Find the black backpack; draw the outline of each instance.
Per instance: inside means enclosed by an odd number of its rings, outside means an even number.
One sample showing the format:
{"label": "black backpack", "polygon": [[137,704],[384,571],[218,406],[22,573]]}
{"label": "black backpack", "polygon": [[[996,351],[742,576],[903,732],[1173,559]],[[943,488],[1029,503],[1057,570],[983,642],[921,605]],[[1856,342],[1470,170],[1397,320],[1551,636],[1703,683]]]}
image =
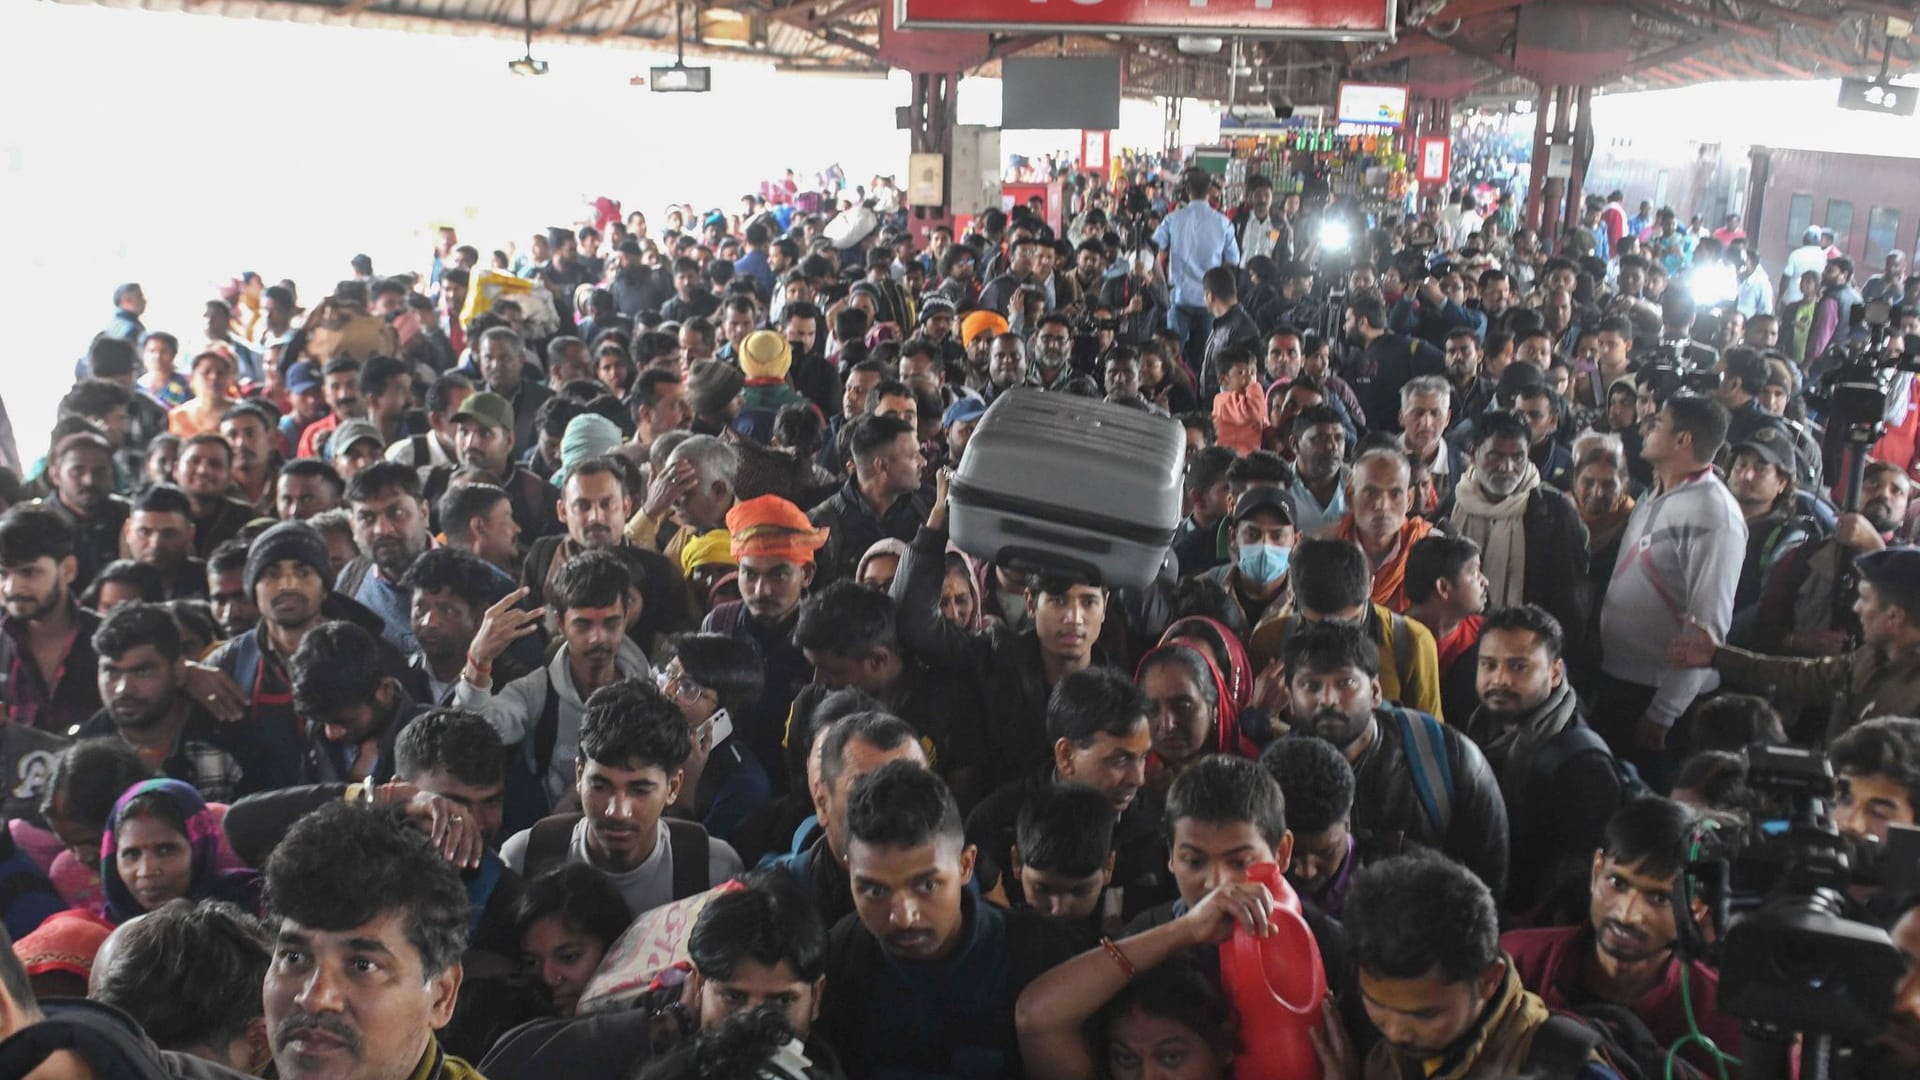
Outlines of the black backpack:
{"label": "black backpack", "polygon": [[1693,1065],[1675,1056],[1670,1073],[1667,1064],[1668,1053],[1641,1019],[1625,1006],[1595,1003],[1570,1011],[1556,1011],[1534,1036],[1527,1060],[1530,1073],[1552,1080],[1578,1077],[1590,1057],[1597,1055],[1624,1080],[1705,1080],[1704,1075]]}
{"label": "black backpack", "polygon": [[1554,780],[1560,768],[1573,757],[1587,753],[1604,753],[1611,764],[1620,794],[1620,805],[1652,792],[1635,765],[1618,757],[1599,734],[1583,722],[1576,721],[1564,728],[1536,752],[1528,779],[1525,797],[1530,801],[1535,794],[1552,792]]}
{"label": "black backpack", "polygon": [[[672,885],[673,899],[678,900],[704,892],[716,884],[709,879],[710,836],[699,823],[667,817],[662,819],[668,828],[670,850],[673,858]],[[563,864],[567,860],[573,830],[583,816],[577,812],[544,817],[531,828],[522,863],[522,876],[529,880]]]}

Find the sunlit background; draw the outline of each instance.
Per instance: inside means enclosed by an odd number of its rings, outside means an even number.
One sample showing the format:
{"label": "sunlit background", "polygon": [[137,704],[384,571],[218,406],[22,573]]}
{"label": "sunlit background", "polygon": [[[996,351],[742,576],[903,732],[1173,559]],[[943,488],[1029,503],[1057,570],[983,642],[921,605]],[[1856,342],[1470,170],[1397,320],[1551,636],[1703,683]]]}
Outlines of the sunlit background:
{"label": "sunlit background", "polygon": [[[310,304],[348,273],[348,258],[364,251],[380,273],[425,268],[435,225],[450,224],[483,252],[522,243],[536,229],[581,219],[591,198],[605,194],[656,217],[669,201],[732,208],[739,195],[791,167],[805,176],[837,163],[854,182],[906,171],[907,136],[894,128],[894,108],[910,100],[906,75],[877,79],[775,73],[770,64],[715,63],[713,94],[659,96],[629,82],[661,57],[631,49],[534,45],[552,73],[527,79],[506,70],[520,45],[499,38],[425,35],[16,0],[0,0],[0,38],[10,45],[0,78],[0,293],[14,310],[0,386],[25,454],[38,451],[85,342],[106,323],[117,282],[142,281],[151,302],[146,325],[187,335],[218,284],[245,270],[294,279]],[[1595,111],[1602,140],[1621,130],[1905,155],[1920,145],[1915,122],[1837,113],[1831,84],[1745,84],[1602,98]],[[1126,100],[1114,147],[1159,147],[1164,141],[1160,103]],[[961,82],[960,123],[1000,124],[998,82],[970,78]],[[1073,148],[1076,132],[1006,132],[1003,151],[1034,156]],[[1186,103],[1186,141],[1211,141],[1218,126],[1202,105]]]}

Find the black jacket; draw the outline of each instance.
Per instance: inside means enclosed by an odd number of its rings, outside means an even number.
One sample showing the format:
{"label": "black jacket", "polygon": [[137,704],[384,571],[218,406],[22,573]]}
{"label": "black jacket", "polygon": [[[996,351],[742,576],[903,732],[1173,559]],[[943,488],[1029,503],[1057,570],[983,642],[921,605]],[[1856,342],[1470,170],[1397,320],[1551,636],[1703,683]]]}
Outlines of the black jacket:
{"label": "black jacket", "polygon": [[[1567,639],[1567,652],[1576,654],[1584,642],[1590,609],[1588,533],[1570,496],[1543,483],[1530,493],[1523,519],[1525,546],[1524,602],[1538,604],[1559,620]],[[1449,522],[1456,533],[1461,531],[1452,499],[1441,507],[1438,517]]]}
{"label": "black jacket", "polygon": [[1220,390],[1218,358],[1222,351],[1233,346],[1246,347],[1255,353],[1255,372],[1260,370],[1261,359],[1259,353],[1261,334],[1259,327],[1245,308],[1236,304],[1231,310],[1213,320],[1207,339],[1199,373],[1199,397],[1203,403],[1209,403]]}
{"label": "black jacket", "polygon": [[75,553],[78,569],[72,588],[76,594],[83,592],[102,568],[119,558],[121,537],[130,516],[130,503],[120,496],[109,496],[106,506],[92,518],[83,519],[62,502],[56,490],[43,500],[45,506],[67,522],[75,531]]}
{"label": "black jacket", "polygon": [[[976,723],[957,725],[952,736],[950,780],[960,791],[971,790],[976,800],[981,794],[1046,768],[1051,761],[1051,745],[1046,736],[1046,707],[1052,688],[1047,681],[1038,638],[1032,628],[1015,634],[999,626],[975,634],[944,619],[938,605],[945,572],[946,531],[921,527],[897,571],[893,587],[899,635],[912,653],[937,669],[948,671],[983,690],[984,710]],[[1104,665],[1106,661],[1096,646],[1093,664]]]}
{"label": "black jacket", "polygon": [[31,1074],[53,1053],[72,1050],[96,1080],[246,1080],[245,1075],[189,1054],[160,1050],[129,1015],[109,1006],[88,1000],[52,999],[41,1002],[42,1020],[30,1023],[0,1043],[0,1076],[15,1077]]}
{"label": "black jacket", "polygon": [[751,707],[734,712],[736,734],[767,768],[774,797],[784,794],[792,778],[791,771],[776,764],[786,760],[785,743],[788,719],[797,694],[814,679],[813,666],[792,639],[798,611],[776,626],[769,626],[752,617],[741,600],[722,604],[707,615],[700,628],[702,632],[719,633],[753,643],[763,660],[764,682],[762,695]]}
{"label": "black jacket", "polygon": [[1015,1007],[1021,992],[1039,975],[1081,951],[1082,942],[1071,927],[1030,910],[997,909],[966,889],[962,894],[965,939],[956,952],[936,963],[906,964],[887,956],[884,945],[854,915],[843,919],[830,932],[825,989],[815,1030],[841,1054],[850,1075],[857,1077],[949,1076],[957,1078],[1024,1077],[1014,1025]]}
{"label": "black jacket", "polygon": [[854,477],[849,477],[833,495],[809,511],[808,516],[815,526],[829,528],[828,538],[816,557],[817,570],[813,588],[817,590],[838,579],[852,577],[861,559],[873,544],[883,539],[911,540],[931,509],[931,499],[917,491],[896,499],[883,515],[876,516]]}
{"label": "black jacket", "polygon": [[[1168,869],[1169,854],[1161,820],[1164,807],[1160,798],[1144,787],[1113,825],[1112,848],[1116,863],[1107,896],[1118,898],[1120,919],[1131,920],[1151,907],[1177,899],[1177,888]],[[980,853],[974,876],[989,893],[998,879],[1009,902],[1021,903],[1025,900],[1018,878],[1012,873],[1011,850],[1015,843],[1018,818],[1027,802],[1056,782],[1051,768],[1001,787],[979,803],[966,820],[967,839]]]}
{"label": "black jacket", "polygon": [[[1390,706],[1374,710],[1374,739],[1353,765],[1356,780],[1351,824],[1354,830],[1387,840],[1396,835],[1441,852],[1467,866],[1488,885],[1497,899],[1503,894],[1509,863],[1507,813],[1498,782],[1483,753],[1457,726],[1440,724],[1413,711]],[[1432,820],[1420,795],[1397,713],[1410,718],[1416,738],[1426,738],[1435,731],[1443,742],[1452,783],[1449,792],[1450,814],[1443,823]],[[1423,770],[1425,780],[1438,786],[1441,778]]]}
{"label": "black jacket", "polygon": [[[1512,876],[1507,899],[1508,910],[1526,912],[1550,894],[1557,880],[1588,867],[1610,817],[1620,804],[1621,792],[1611,754],[1602,742],[1576,751],[1571,744],[1554,745],[1571,729],[1588,727],[1581,703],[1571,684],[1564,682],[1544,703],[1509,724],[1482,708],[1473,713],[1466,732],[1483,748],[1487,763],[1498,778],[1510,825],[1510,861]],[[1560,756],[1558,766],[1543,772],[1541,757],[1550,752]]]}
{"label": "black jacket", "polygon": [[[649,1062],[666,1054],[694,1034],[693,1016],[679,1006],[680,985],[644,992],[629,1008],[565,1018],[545,1018],[524,1023],[503,1035],[476,1068],[489,1080],[551,1080],[555,1077],[600,1078],[637,1078]],[[808,1038],[803,1051],[812,1064],[808,1075],[825,1078],[843,1076],[833,1050],[818,1038]]]}
{"label": "black jacket", "polygon": [[821,416],[832,416],[839,412],[842,402],[842,389],[840,377],[833,364],[817,351],[794,357],[788,374],[789,382],[820,410]]}
{"label": "black jacket", "polygon": [[1389,331],[1380,335],[1356,357],[1351,358],[1340,374],[1353,389],[1370,423],[1376,431],[1400,432],[1400,390],[1407,382],[1416,377],[1446,374],[1444,354],[1429,343]]}

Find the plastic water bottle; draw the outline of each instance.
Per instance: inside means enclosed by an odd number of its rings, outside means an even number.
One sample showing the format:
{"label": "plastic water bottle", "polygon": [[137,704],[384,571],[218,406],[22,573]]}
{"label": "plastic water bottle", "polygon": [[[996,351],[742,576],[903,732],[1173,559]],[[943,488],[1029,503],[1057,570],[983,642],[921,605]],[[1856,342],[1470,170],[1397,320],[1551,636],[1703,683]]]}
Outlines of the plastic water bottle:
{"label": "plastic water bottle", "polygon": [[1248,880],[1265,885],[1276,902],[1269,918],[1273,933],[1265,938],[1256,937],[1244,927],[1237,927],[1232,937],[1219,946],[1223,987],[1239,1018],[1241,1053],[1235,1057],[1235,1080],[1319,1080],[1320,1066],[1310,1035],[1320,1027],[1327,982],[1319,946],[1302,914],[1300,899],[1274,863],[1258,863],[1249,869]]}

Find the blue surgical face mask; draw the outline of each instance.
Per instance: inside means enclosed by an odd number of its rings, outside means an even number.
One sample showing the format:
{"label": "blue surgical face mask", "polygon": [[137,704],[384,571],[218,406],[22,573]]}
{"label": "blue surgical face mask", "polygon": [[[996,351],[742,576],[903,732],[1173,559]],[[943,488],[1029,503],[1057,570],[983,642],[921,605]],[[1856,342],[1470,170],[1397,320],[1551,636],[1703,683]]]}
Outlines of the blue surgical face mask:
{"label": "blue surgical face mask", "polygon": [[1240,572],[1257,584],[1270,585],[1286,575],[1290,562],[1291,548],[1263,543],[1241,545],[1237,564]]}

